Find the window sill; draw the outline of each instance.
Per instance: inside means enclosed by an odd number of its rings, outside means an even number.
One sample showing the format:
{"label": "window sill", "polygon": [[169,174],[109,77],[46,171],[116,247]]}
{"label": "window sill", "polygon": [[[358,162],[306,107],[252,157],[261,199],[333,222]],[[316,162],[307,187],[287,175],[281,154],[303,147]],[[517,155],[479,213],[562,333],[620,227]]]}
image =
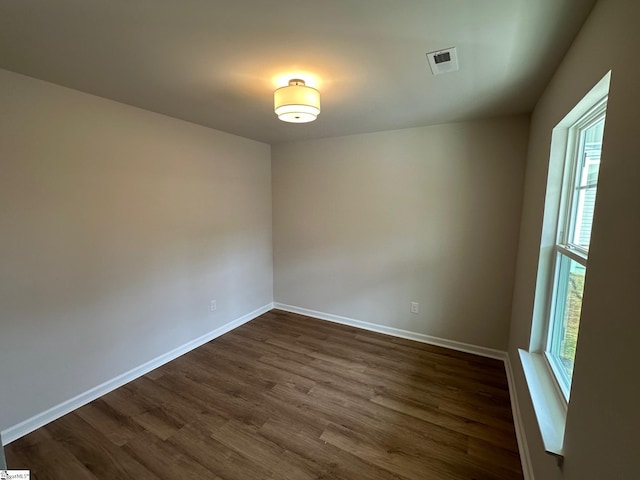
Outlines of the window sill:
{"label": "window sill", "polygon": [[559,458],[563,458],[563,447],[567,408],[566,403],[556,384],[552,374],[542,354],[528,352],[520,348],[519,353],[526,380],[546,452]]}

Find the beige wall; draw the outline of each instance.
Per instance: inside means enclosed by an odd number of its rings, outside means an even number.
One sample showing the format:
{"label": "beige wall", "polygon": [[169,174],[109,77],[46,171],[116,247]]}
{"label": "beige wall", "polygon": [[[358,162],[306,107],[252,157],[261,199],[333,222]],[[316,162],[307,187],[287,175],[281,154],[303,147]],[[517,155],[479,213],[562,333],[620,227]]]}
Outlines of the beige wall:
{"label": "beige wall", "polygon": [[[509,348],[510,357],[515,370],[517,389],[536,477],[543,480],[628,479],[638,478],[640,383],[637,368],[638,364],[637,347],[640,331],[637,300],[640,289],[640,260],[635,252],[640,228],[639,202],[637,195],[640,178],[638,119],[640,115],[640,65],[638,61],[640,5],[636,0],[600,0],[540,100],[532,117],[518,260]],[[612,75],[597,201],[574,374],[573,386],[567,420],[565,443],[565,461],[562,468],[544,453],[516,350],[529,345],[551,133],[552,129],[605,74],[611,68]]]}
{"label": "beige wall", "polygon": [[[514,117],[476,122],[435,126],[277,145],[272,148],[274,259],[274,298],[276,302],[490,348],[505,349],[507,342],[529,117]],[[410,301],[420,302],[420,314],[410,314]]]}
{"label": "beige wall", "polygon": [[[0,281],[0,431],[272,302],[272,264],[270,146],[0,70],[0,250],[2,257]],[[218,311],[209,312],[209,299],[217,299]]]}

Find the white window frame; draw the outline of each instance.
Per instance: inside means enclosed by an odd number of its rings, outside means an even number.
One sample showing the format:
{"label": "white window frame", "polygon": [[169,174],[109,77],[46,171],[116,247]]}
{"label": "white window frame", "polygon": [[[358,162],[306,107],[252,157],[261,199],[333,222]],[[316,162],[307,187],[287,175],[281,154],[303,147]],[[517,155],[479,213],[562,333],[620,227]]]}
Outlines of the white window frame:
{"label": "white window frame", "polygon": [[[545,199],[532,318],[531,336],[528,350],[519,349],[519,354],[527,385],[546,452],[560,459],[564,456],[564,436],[568,406],[567,398],[562,390],[545,353],[547,347],[550,310],[557,271],[557,246],[561,237],[559,229],[560,221],[567,213],[566,201],[562,202],[562,186],[567,177],[564,173],[566,164],[567,154],[576,148],[576,137],[571,138],[571,128],[577,124],[608,96],[612,72],[608,72],[558,124],[553,130],[550,152],[550,157]],[[567,248],[564,252],[571,258],[580,258],[580,249]]]}
{"label": "white window frame", "polygon": [[554,249],[551,286],[552,290],[547,308],[546,339],[544,349],[544,355],[549,367],[553,373],[558,386],[567,404],[570,396],[571,381],[557,359],[551,352],[553,340],[559,333],[561,319],[556,318],[562,260],[563,256],[583,266],[586,274],[588,255],[588,249],[578,244],[574,243],[570,236],[576,230],[575,225],[578,214],[579,206],[576,202],[576,196],[580,188],[586,188],[590,186],[597,186],[597,181],[585,187],[580,187],[580,170],[584,153],[583,135],[586,130],[606,117],[607,96],[599,101],[576,122],[570,126],[567,133],[566,154],[561,194],[561,200],[557,224],[557,238]]}

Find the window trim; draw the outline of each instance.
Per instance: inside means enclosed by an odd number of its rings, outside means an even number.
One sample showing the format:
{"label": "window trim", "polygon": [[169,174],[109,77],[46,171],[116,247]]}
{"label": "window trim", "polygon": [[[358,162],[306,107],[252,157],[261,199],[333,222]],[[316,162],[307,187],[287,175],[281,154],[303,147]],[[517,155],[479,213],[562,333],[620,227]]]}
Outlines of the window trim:
{"label": "window trim", "polygon": [[[560,204],[556,222],[556,239],[551,260],[550,293],[548,297],[548,302],[545,326],[544,344],[542,350],[546,361],[556,383],[563,395],[564,402],[568,404],[571,388],[571,380],[551,351],[553,345],[558,336],[559,330],[557,314],[557,301],[564,295],[560,279],[562,271],[562,258],[565,257],[587,268],[588,250],[581,245],[574,243],[575,237],[576,220],[578,212],[576,197],[580,189],[589,187],[581,185],[580,176],[585,153],[584,137],[585,131],[605,118],[608,99],[606,94],[585,110],[567,129],[565,154],[560,194]],[[596,181],[592,186],[598,186]]]}
{"label": "window trim", "polygon": [[[562,212],[560,189],[565,177],[566,156],[569,152],[569,128],[583,117],[608,95],[611,78],[610,70],[577,104],[553,129],[543,215],[537,273],[535,285],[531,332],[528,350],[519,349],[519,355],[526,382],[543,442],[545,451],[561,460],[564,454],[564,435],[568,405],[556,381],[545,355],[547,324],[549,317],[550,298],[553,293],[552,274],[553,258],[557,253],[554,248],[558,238],[558,219]],[[578,256],[578,252],[570,249],[570,253]]]}

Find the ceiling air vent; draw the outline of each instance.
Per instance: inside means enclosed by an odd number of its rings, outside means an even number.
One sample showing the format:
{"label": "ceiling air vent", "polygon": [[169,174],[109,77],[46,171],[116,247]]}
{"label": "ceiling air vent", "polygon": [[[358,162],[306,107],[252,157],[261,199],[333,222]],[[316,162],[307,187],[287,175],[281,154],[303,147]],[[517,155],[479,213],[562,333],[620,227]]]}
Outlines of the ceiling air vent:
{"label": "ceiling air vent", "polygon": [[456,71],[459,69],[456,47],[452,47],[447,49],[426,53],[431,70],[434,75]]}

